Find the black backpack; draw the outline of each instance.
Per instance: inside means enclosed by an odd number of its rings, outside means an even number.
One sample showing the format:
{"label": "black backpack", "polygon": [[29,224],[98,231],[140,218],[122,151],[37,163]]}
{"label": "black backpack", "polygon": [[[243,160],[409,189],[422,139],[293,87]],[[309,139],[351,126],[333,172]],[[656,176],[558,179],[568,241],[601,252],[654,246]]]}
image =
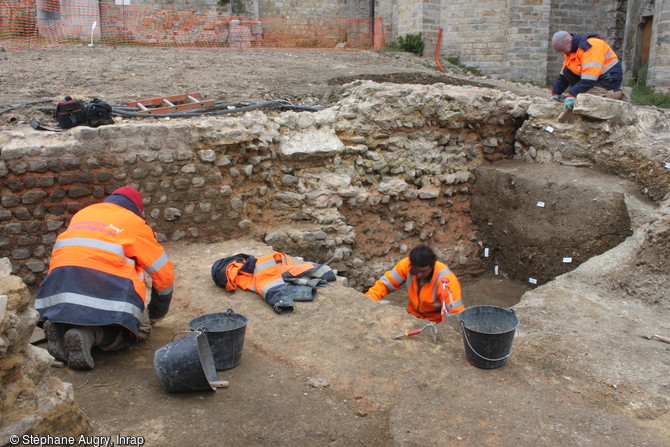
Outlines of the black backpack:
{"label": "black backpack", "polygon": [[55,117],[60,127],[66,129],[87,123],[87,113],[84,101],[77,99],[73,99],[69,96],[65,96],[64,101],[58,103],[55,112]]}
{"label": "black backpack", "polygon": [[87,125],[91,127],[96,127],[107,124],[113,124],[112,109],[111,105],[98,99],[94,99],[87,105],[83,100],[77,99],[73,99],[67,95],[62,102],[58,103],[55,113],[55,117],[59,125],[63,129],[67,129],[81,125]]}
{"label": "black backpack", "polygon": [[86,107],[86,123],[92,127],[97,127],[101,125],[111,124],[115,123],[112,116],[112,107],[107,103],[94,98]]}

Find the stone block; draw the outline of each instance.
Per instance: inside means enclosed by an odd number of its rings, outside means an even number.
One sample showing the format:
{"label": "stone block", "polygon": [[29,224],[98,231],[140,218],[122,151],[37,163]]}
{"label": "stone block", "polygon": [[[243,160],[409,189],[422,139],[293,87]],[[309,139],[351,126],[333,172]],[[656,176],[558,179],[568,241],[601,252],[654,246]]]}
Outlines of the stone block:
{"label": "stone block", "polygon": [[32,303],[32,298],[29,291],[23,282],[19,277],[11,275],[0,282],[0,294],[8,296],[8,302],[7,309],[11,311],[15,311],[22,312],[28,305]]}
{"label": "stone block", "polygon": [[91,189],[86,187],[80,186],[74,186],[68,190],[68,197],[74,199],[85,197],[91,195]]}
{"label": "stone block", "polygon": [[21,197],[13,194],[4,194],[0,200],[1,205],[6,208],[11,208],[16,206],[20,204],[21,202]]}
{"label": "stone block", "polygon": [[286,160],[294,160],[331,157],[344,151],[344,145],[339,139],[332,128],[327,129],[309,129],[303,132],[289,132],[281,137],[277,152],[279,157]]}
{"label": "stone block", "polygon": [[5,326],[4,333],[10,345],[8,351],[10,353],[19,353],[24,352],[28,345],[36,324],[39,318],[39,314],[33,307],[26,307],[18,312],[11,312],[9,320],[9,324]]}
{"label": "stone block", "polygon": [[637,122],[637,115],[632,106],[628,103],[623,101],[605,98],[585,93],[578,95],[573,110],[575,114],[595,119],[613,121],[620,124],[629,125]]}
{"label": "stone block", "polygon": [[[8,298],[7,295],[0,295],[0,328],[2,328],[3,322],[5,319],[8,302]],[[5,259],[7,258],[3,258],[1,259]]]}

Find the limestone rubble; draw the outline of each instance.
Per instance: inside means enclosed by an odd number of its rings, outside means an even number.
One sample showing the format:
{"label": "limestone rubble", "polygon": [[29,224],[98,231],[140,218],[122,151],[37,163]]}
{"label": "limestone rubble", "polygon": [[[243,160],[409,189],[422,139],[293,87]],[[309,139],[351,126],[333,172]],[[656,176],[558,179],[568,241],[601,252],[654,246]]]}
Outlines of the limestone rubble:
{"label": "limestone rubble", "polygon": [[0,420],[0,445],[6,445],[12,435],[16,436],[31,435],[76,436],[89,433],[91,426],[88,418],[75,402],[72,384],[62,382],[51,375],[50,370],[54,359],[45,349],[29,344],[39,315],[32,305],[32,295],[21,279],[11,274],[11,266],[7,258],[0,258],[0,412],[3,416]]}

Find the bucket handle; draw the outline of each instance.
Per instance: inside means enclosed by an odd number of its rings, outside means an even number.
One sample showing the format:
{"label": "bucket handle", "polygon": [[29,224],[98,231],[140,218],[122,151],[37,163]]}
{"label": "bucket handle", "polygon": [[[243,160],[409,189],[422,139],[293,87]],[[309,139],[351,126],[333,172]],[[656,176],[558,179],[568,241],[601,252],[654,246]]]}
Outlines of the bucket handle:
{"label": "bucket handle", "polygon": [[195,332],[200,334],[204,332],[201,328],[196,329],[198,330],[192,331],[181,331],[174,334],[172,338],[172,341],[174,341],[177,336],[181,334],[190,334]]}
{"label": "bucket handle", "polygon": [[[207,333],[209,330],[207,326],[201,326],[193,330],[195,331],[203,333]],[[227,316],[235,315],[235,312],[230,307],[224,314]],[[192,332],[194,332],[192,331],[184,331],[185,333]],[[175,336],[179,334],[178,332]]]}
{"label": "bucket handle", "polygon": [[496,359],[490,359],[479,354],[471,345],[467,337],[465,330],[464,322],[460,320],[460,323],[462,327],[462,332],[465,340],[468,346],[471,350],[474,353],[479,357],[484,360],[492,362],[496,362],[504,360],[510,357],[512,353],[512,349],[506,356]]}

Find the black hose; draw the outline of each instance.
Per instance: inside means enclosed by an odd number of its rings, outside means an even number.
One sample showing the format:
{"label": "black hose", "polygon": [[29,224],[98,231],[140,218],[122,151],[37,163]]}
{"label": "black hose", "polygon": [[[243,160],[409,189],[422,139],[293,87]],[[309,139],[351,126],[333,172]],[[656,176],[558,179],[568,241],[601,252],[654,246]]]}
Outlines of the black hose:
{"label": "black hose", "polygon": [[0,115],[1,115],[12,110],[26,106],[37,104],[45,103],[47,102],[51,102],[51,100],[41,100],[39,101],[35,101],[27,103],[14,105],[2,110],[0,110]]}

